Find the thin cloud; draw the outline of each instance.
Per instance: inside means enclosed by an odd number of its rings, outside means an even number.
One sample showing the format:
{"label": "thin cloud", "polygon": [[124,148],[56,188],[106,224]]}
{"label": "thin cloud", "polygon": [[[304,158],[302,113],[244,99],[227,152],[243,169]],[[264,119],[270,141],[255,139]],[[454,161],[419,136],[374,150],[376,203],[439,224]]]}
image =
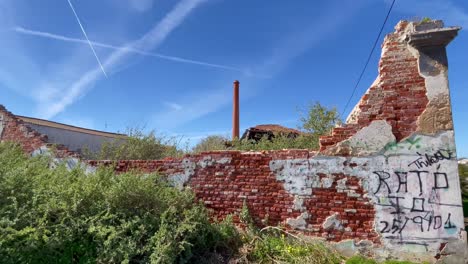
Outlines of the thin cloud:
{"label": "thin cloud", "polygon": [[70,0],[67,0],[72,11],[80,27],[82,32],[86,39],[101,69],[103,73],[106,77],[107,79],[107,75],[99,58],[96,53],[92,44],[89,39],[83,26]]}
{"label": "thin cloud", "polygon": [[201,117],[217,110],[230,102],[230,94],[226,92],[226,89],[222,89],[218,90],[214,89],[212,90],[204,91],[200,93],[197,93],[197,96],[187,96],[181,99],[180,100],[184,106],[184,111],[180,111],[175,109],[169,109],[169,111],[162,111],[153,116],[152,121],[152,126],[164,129],[171,129],[176,127],[179,125]]}
{"label": "thin cloud", "polygon": [[[129,49],[135,48],[136,49],[146,51],[158,47],[175,28],[179,26],[190,13],[198,6],[206,0],[182,0],[157,24],[152,29],[139,39],[125,46],[123,49],[114,51],[104,62],[103,66],[108,69],[114,67],[119,63],[123,62],[125,58],[130,54]],[[61,112],[81,96],[83,96],[86,91],[91,88],[94,83],[99,80],[101,69],[98,67],[85,73],[80,79],[73,83],[60,99],[46,104],[40,105],[40,115],[44,118],[49,119]]]}
{"label": "thin cloud", "polygon": [[[296,31],[291,33],[284,38],[276,41],[272,53],[261,62],[251,67],[252,71],[261,76],[267,76],[271,77],[277,75],[292,63],[294,59],[333,35],[355,15],[366,2],[362,1],[349,0],[340,2],[338,8],[337,4],[330,5],[326,12],[322,16],[318,17],[306,25],[302,24],[298,25]],[[231,103],[231,98],[232,94],[225,89],[230,86],[231,80],[224,80],[219,86],[226,88],[201,91],[196,92],[183,100],[185,111],[162,111],[156,114],[153,119],[155,127],[172,129],[189,122],[215,112]],[[249,87],[249,89],[241,89],[242,100],[257,95],[265,84],[264,79],[247,79],[241,81],[241,87]]]}
{"label": "thin cloud", "polygon": [[176,111],[180,111],[183,107],[179,104],[171,102],[164,102],[164,104],[172,110]]}
{"label": "thin cloud", "polygon": [[153,4],[153,0],[129,0],[129,3],[132,8],[137,11],[142,12],[146,11],[152,8]]}
{"label": "thin cloud", "polygon": [[318,17],[307,26],[301,24],[297,25],[298,30],[291,32],[288,37],[279,40],[271,55],[261,64],[254,68],[254,71],[259,73],[271,76],[277,74],[286,68],[293,60],[306,52],[313,47],[319,44],[325,39],[330,37],[338,32],[338,28],[342,26],[354,16],[363,5],[363,1],[348,0],[332,4],[325,10],[322,15]]}
{"label": "thin cloud", "polygon": [[[240,72],[244,74],[253,76],[254,74],[245,70],[238,68],[230,66],[189,59],[175,56],[163,55],[163,54],[145,51],[133,48],[134,47],[122,47],[98,42],[90,41],[93,46],[98,47],[114,50],[119,50],[137,54],[145,56],[158,58],[181,63],[184,63],[197,65],[226,70]],[[32,30],[17,26],[12,29],[14,31],[21,34],[51,39],[74,43],[84,44],[88,45],[87,40],[83,39],[69,37],[41,31]]]}

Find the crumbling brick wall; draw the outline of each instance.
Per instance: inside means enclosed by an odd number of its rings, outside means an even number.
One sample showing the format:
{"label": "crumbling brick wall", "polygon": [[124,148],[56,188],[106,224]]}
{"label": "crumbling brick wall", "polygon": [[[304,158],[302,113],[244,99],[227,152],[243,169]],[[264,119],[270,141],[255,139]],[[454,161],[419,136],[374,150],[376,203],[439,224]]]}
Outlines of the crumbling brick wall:
{"label": "crumbling brick wall", "polygon": [[26,153],[33,154],[38,154],[47,151],[53,150],[55,156],[62,158],[69,157],[80,158],[79,154],[70,150],[64,146],[59,144],[49,144],[47,135],[38,132],[27,125],[13,114],[6,109],[3,105],[0,105],[0,141],[9,141],[18,143]]}
{"label": "crumbling brick wall", "polygon": [[[359,130],[369,125],[372,121],[379,120],[386,120],[392,127],[392,132],[398,141],[417,131],[417,121],[419,117],[425,109],[428,102],[425,86],[425,79],[419,74],[417,54],[412,53],[408,47],[407,42],[401,40],[407,33],[408,22],[404,21],[399,23],[395,30],[395,32],[387,35],[382,46],[382,54],[379,62],[378,77],[358,103],[351,114],[344,126],[334,129],[331,136],[322,137],[320,140],[322,151],[326,150],[354,134]],[[341,154],[344,155],[349,154],[344,148]]]}
{"label": "crumbling brick wall", "polygon": [[300,150],[257,152],[213,152],[177,159],[157,161],[121,161],[115,166],[117,171],[139,168],[149,171],[159,170],[181,186],[190,186],[200,200],[213,210],[214,217],[219,218],[238,213],[245,201],[258,225],[262,225],[262,219],[268,218],[270,224],[275,225],[281,223],[292,229],[307,235],[322,237],[351,252],[367,252],[381,257],[390,256],[405,259],[434,262],[441,257],[450,263],[465,263],[466,246],[449,97],[445,47],[456,35],[458,28],[443,28],[440,21],[420,24],[403,21],[396,26],[395,31],[387,36],[383,44],[378,77],[351,113],[345,125],[333,129],[332,135],[320,138],[321,147],[319,153]]}
{"label": "crumbling brick wall", "polygon": [[18,143],[22,146],[24,151],[31,153],[35,150],[46,144],[47,144],[47,137],[30,128],[23,124],[24,123],[13,115],[13,114],[6,110],[4,106],[0,105],[0,139],[3,141],[13,141]]}
{"label": "crumbling brick wall", "polygon": [[[314,188],[294,184],[290,187],[284,188],[286,177],[290,176],[281,174],[284,161],[304,161],[316,154],[305,150],[287,150],[267,152],[241,152],[237,151],[211,152],[188,156],[182,159],[169,159],[154,161],[120,161],[116,163],[109,161],[90,161],[91,166],[108,165],[115,166],[115,170],[119,172],[130,171],[136,169],[145,172],[158,172],[168,176],[180,186],[190,186],[196,195],[213,213],[214,218],[221,219],[229,215],[233,215],[236,221],[244,202],[248,207],[254,221],[260,226],[267,224],[274,225],[284,223],[305,234],[322,237],[332,241],[340,241],[346,239],[368,239],[379,244],[378,234],[373,230],[374,214],[374,209],[369,199],[364,196],[366,192],[359,183],[359,178],[343,172],[337,172],[330,175],[324,172],[309,176],[315,178]],[[351,168],[357,165],[344,160],[342,165]],[[337,224],[324,225],[328,218],[335,219]],[[294,195],[295,191],[304,192],[304,195]],[[300,164],[306,168],[314,165],[308,164]]]}
{"label": "crumbling brick wall", "polygon": [[[189,186],[211,211],[216,219],[239,213],[245,200],[256,223],[274,225],[283,224],[291,230],[335,242],[337,247],[348,254],[359,252],[382,258],[391,257],[423,262],[466,263],[466,234],[464,226],[448,85],[445,47],[456,35],[459,28],[443,28],[442,22],[414,23],[403,21],[396,26],[395,31],[387,36],[383,44],[378,77],[354,109],[344,126],[334,128],[331,136],[322,137],[320,151],[294,150],[254,152],[224,151],[189,155],[183,158],[152,161],[88,161],[91,166],[104,165],[113,166],[119,172],[137,169],[147,172],[158,171],[167,176],[177,187]],[[35,134],[24,134],[20,124],[0,120],[0,139],[18,140],[29,153],[43,143]],[[10,119],[11,115],[3,115],[3,120]]]}

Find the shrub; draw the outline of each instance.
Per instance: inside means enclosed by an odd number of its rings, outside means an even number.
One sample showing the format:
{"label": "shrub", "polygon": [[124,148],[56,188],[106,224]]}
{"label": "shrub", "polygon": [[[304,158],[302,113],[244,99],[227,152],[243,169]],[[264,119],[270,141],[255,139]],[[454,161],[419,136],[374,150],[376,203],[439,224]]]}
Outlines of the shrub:
{"label": "shrub", "polygon": [[230,140],[226,137],[219,135],[212,135],[203,139],[194,147],[192,151],[195,153],[205,152],[217,150],[226,150],[227,148],[227,144]]}
{"label": "shrub", "polygon": [[350,258],[346,261],[346,264],[377,264],[377,262],[375,260],[369,259],[359,255],[357,255]]}
{"label": "shrub", "polygon": [[127,132],[127,137],[117,140],[104,142],[101,146],[101,148],[96,154],[84,147],[83,155],[86,159],[107,160],[155,160],[167,157],[174,157],[181,156],[184,152],[178,149],[178,143],[177,138],[173,137],[173,138],[161,136],[157,136],[155,131],[150,131],[148,134],[137,128],[130,128]]}
{"label": "shrub", "polygon": [[255,151],[264,150],[270,150],[293,149],[310,149],[314,150],[319,148],[318,141],[312,134],[302,134],[295,138],[291,138],[286,136],[281,135],[277,135],[271,139],[268,139],[268,136],[263,137],[260,141],[248,140],[235,140],[232,144],[232,148],[238,150],[250,151],[251,150]]}
{"label": "shrub", "polygon": [[304,239],[288,233],[277,227],[268,227],[259,231],[258,235],[251,239],[250,246],[250,250],[247,255],[247,259],[255,263],[306,263],[329,264],[337,264],[342,262],[343,258],[335,251],[330,247],[326,246],[323,242]]}
{"label": "shrub", "polygon": [[322,105],[318,102],[314,102],[316,103],[310,105],[306,111],[302,111],[302,115],[300,118],[301,125],[300,128],[304,131],[306,131],[317,137],[329,134],[333,127],[337,125],[342,123],[338,112],[336,108],[332,108],[330,109]]}
{"label": "shrub", "polygon": [[254,222],[250,214],[249,209],[244,200],[244,203],[239,215],[239,220],[243,223],[246,228],[242,234],[244,245],[242,254],[237,257],[237,263],[301,263],[334,264],[341,263],[342,257],[335,251],[321,242],[299,237],[287,232],[280,227],[268,226],[260,229],[254,225]]}
{"label": "shrub", "polygon": [[432,19],[428,17],[424,17],[420,22],[421,23],[428,23],[432,21]]}
{"label": "shrub", "polygon": [[64,165],[53,169],[48,168],[50,160],[46,157],[28,158],[17,145],[9,143],[0,143],[0,258],[2,263],[131,263],[184,263],[211,254],[219,252],[232,254],[239,244],[238,235],[232,223],[226,222],[210,224],[207,211],[203,206],[195,202],[193,193],[187,190],[181,191],[173,187],[161,177],[155,174],[139,175],[132,173],[116,174],[108,169],[101,168],[94,173],[87,174],[81,169],[67,170]]}

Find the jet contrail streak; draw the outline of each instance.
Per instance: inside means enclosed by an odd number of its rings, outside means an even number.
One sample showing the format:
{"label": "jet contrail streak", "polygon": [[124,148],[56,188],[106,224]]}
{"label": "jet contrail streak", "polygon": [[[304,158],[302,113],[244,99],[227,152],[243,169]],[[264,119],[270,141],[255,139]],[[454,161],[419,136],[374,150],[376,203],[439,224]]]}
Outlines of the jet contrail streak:
{"label": "jet contrail streak", "polygon": [[[115,50],[126,50],[126,51],[146,56],[154,57],[168,60],[176,62],[186,63],[198,65],[215,68],[227,70],[240,72],[246,74],[248,73],[241,69],[235,67],[217,64],[210,63],[196,60],[188,59],[175,56],[170,56],[152,52],[148,52],[141,50],[133,48],[125,47],[121,47],[117,46],[93,41],[89,41],[93,46]],[[68,36],[59,35],[47,32],[32,30],[21,27],[16,27],[12,29],[12,30],[18,33],[28,35],[51,39],[63,41],[68,42],[84,44],[88,45],[88,41],[83,39],[67,37]]]}
{"label": "jet contrail streak", "polygon": [[69,4],[69,5],[72,10],[79,25],[82,31],[82,32],[86,39],[100,67],[102,71],[106,77],[107,79],[107,75],[102,64],[101,63],[94,49],[92,44],[89,39],[83,26],[70,0],[67,0]]}

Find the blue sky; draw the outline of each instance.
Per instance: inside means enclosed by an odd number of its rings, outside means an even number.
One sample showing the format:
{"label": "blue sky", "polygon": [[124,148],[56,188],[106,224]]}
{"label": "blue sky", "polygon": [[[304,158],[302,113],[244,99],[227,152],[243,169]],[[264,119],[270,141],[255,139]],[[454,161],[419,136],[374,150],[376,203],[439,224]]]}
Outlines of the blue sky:
{"label": "blue sky", "polygon": [[[229,134],[231,123],[232,81],[238,79],[241,84],[241,129],[265,123],[277,123],[291,127],[298,126],[298,109],[316,101],[342,111],[364,64],[380,26],[390,5],[389,0],[277,1],[217,0],[70,0],[95,50],[101,64],[101,68],[88,44],[67,0],[0,0],[0,103],[16,114],[37,117],[106,131],[123,131],[128,127],[145,127],[167,135],[182,135],[193,144],[203,137],[212,134]],[[468,156],[468,109],[466,71],[468,56],[468,2],[449,0],[398,0],[383,33],[389,33],[400,19],[414,19],[424,17],[443,19],[447,25],[458,25],[465,28],[448,48],[450,83],[458,152],[458,156]],[[346,116],[377,75],[377,64],[381,49],[377,49],[349,107],[344,111]]]}

